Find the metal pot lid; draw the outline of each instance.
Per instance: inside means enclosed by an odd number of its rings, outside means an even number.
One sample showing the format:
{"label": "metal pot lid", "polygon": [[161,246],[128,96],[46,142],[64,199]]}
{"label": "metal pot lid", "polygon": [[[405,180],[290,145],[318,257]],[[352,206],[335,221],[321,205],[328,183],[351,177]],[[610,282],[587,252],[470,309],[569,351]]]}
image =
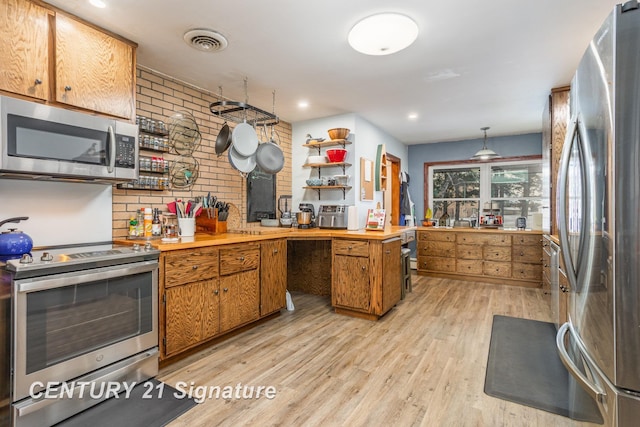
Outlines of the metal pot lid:
{"label": "metal pot lid", "polygon": [[249,124],[245,122],[237,125],[234,129],[232,135],[232,143],[237,154],[246,157],[254,155],[259,145],[259,140],[255,129]]}
{"label": "metal pot lid", "polygon": [[256,154],[256,161],[258,165],[265,173],[276,174],[283,168],[285,159],[281,148],[276,144],[272,142],[265,142],[258,146]]}
{"label": "metal pot lid", "polygon": [[228,151],[228,156],[230,164],[237,170],[242,173],[246,173],[247,174],[253,171],[256,167],[256,159],[255,155],[245,156],[240,155],[236,152],[235,145],[232,145]]}

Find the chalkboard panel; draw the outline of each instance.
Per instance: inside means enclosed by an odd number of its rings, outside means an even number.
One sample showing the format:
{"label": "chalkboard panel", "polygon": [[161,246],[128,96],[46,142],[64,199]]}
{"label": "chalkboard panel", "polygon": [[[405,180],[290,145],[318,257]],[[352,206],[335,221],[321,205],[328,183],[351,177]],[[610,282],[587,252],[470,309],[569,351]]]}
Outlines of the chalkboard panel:
{"label": "chalkboard panel", "polygon": [[257,222],[264,218],[276,218],[276,175],[267,173],[262,171],[257,168],[248,175],[247,180],[247,222]]}

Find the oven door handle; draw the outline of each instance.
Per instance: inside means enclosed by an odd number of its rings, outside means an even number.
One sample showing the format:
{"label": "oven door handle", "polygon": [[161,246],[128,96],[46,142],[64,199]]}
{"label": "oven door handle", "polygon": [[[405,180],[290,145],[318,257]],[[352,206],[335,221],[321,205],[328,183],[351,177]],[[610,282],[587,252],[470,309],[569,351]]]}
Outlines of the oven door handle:
{"label": "oven door handle", "polygon": [[91,270],[84,270],[81,272],[71,272],[36,278],[19,280],[15,282],[15,288],[17,293],[27,293],[69,286],[86,284],[93,281],[107,279],[148,272],[152,272],[158,269],[158,260],[153,260],[130,264],[120,265],[98,268]]}

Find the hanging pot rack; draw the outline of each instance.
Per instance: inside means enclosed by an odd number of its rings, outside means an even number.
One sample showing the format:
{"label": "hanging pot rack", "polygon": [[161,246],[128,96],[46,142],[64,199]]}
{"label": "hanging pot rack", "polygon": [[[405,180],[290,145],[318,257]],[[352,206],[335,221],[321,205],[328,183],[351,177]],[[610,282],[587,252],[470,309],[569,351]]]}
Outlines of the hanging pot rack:
{"label": "hanging pot rack", "polygon": [[272,126],[279,123],[279,119],[274,113],[270,113],[248,103],[247,86],[247,78],[244,79],[245,91],[245,102],[234,101],[230,100],[224,100],[220,96],[220,101],[214,102],[210,104],[210,110],[212,114],[225,120],[237,123],[246,122],[255,126],[263,125]]}

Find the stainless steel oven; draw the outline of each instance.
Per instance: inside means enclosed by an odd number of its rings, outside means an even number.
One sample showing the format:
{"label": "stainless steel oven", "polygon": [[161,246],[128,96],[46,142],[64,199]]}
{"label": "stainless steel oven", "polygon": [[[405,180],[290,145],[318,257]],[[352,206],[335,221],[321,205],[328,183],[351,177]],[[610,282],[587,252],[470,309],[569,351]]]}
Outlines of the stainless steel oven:
{"label": "stainless steel oven", "polygon": [[10,276],[11,288],[11,419],[14,426],[52,425],[104,400],[107,396],[92,396],[85,392],[81,399],[79,389],[64,398],[42,399],[48,387],[56,387],[61,383],[74,384],[82,382],[93,383],[138,382],[156,375],[158,368],[158,251],[108,245],[99,249],[95,247],[71,250],[67,248],[55,255],[48,251],[35,252],[21,260],[10,260],[5,267],[4,277]]}

